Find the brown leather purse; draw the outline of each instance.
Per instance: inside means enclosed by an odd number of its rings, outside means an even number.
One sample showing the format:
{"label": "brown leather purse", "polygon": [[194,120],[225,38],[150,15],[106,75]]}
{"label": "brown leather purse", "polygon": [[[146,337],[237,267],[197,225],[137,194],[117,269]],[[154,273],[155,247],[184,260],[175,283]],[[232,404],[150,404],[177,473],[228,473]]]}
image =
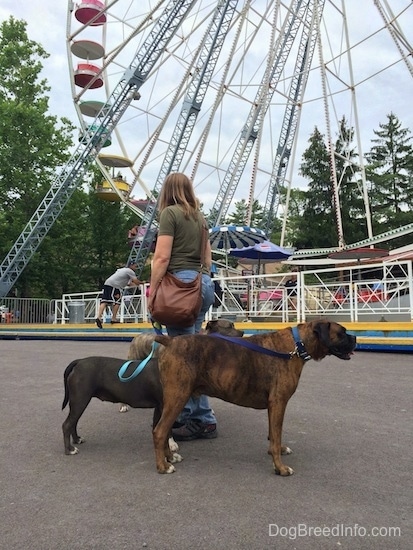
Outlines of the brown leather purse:
{"label": "brown leather purse", "polygon": [[202,307],[202,269],[205,260],[206,234],[207,231],[205,219],[202,223],[201,256],[201,270],[195,279],[190,282],[184,282],[175,277],[171,272],[166,272],[155,288],[151,289],[148,307],[152,319],[165,326],[183,327],[188,327],[194,325]]}

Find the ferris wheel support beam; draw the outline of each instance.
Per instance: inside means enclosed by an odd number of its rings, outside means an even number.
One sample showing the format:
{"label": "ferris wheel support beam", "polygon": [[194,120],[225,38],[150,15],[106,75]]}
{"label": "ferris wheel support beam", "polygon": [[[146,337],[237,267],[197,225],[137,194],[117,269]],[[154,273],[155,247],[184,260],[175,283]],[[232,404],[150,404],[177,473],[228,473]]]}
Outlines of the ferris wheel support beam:
{"label": "ferris wheel support beam", "polygon": [[89,137],[86,143],[81,142],[61,172],[53,182],[49,191],[0,266],[0,297],[7,295],[27,265],[48,232],[60,214],[75,190],[82,182],[87,169],[135,97],[138,90],[172,38],[183,20],[194,4],[196,0],[170,0],[135,58],[124,74],[109,100],[96,117],[94,125],[96,129]]}
{"label": "ferris wheel support beam", "polygon": [[264,118],[288,58],[309,2],[301,0],[293,0],[280,32],[280,36],[273,53],[269,55],[269,60],[265,74],[249,113],[223,181],[211,211],[213,218],[209,220],[210,224],[215,225],[219,224],[226,215],[247,162],[263,123]]}
{"label": "ferris wheel support beam", "polygon": [[347,46],[350,81],[350,89],[355,122],[355,131],[357,147],[358,150],[359,164],[362,186],[362,193],[365,211],[367,234],[369,239],[373,238],[372,218],[369,199],[365,166],[360,131],[357,100],[356,93],[356,89],[353,71],[353,66],[350,51],[350,44],[345,4],[343,0],[342,1],[342,10],[344,15],[345,29],[345,37]]}
{"label": "ferris wheel support beam", "polygon": [[[386,0],[382,2],[378,0],[373,0],[397,48],[411,75],[413,76],[413,67],[409,58],[411,57],[412,47],[407,40],[400,28],[397,20],[389,4]],[[387,8],[388,14],[386,14],[385,6]],[[402,44],[405,49],[403,51]]]}
{"label": "ferris wheel support beam", "polygon": [[[330,174],[330,180],[333,198],[332,200],[335,217],[337,233],[339,247],[342,248],[345,246],[341,213],[340,204],[339,189],[335,157],[335,148],[333,143],[330,120],[330,112],[328,100],[326,68],[323,55],[323,49],[321,36],[319,33],[318,38],[319,62],[321,77],[321,83],[324,107],[326,130],[327,148],[329,160]],[[317,19],[317,24],[320,25],[321,19],[321,14]]]}
{"label": "ferris wheel support beam", "polygon": [[[166,176],[171,172],[179,170],[185,151],[200,111],[217,62],[239,0],[219,0],[210,23],[206,32],[196,64],[196,69],[188,87],[188,91],[184,99],[182,107],[151,195],[155,197],[159,194]],[[141,232],[143,236],[138,246],[132,247],[129,257],[129,261],[133,260],[137,267],[137,273],[141,273],[144,267],[152,245],[154,232],[152,229],[157,208],[157,204],[149,200],[141,224]]]}
{"label": "ferris wheel support beam", "polygon": [[[315,6],[313,2],[313,6],[309,4],[305,19],[299,48],[285,112],[282,124],[268,191],[263,213],[266,224],[263,228],[267,235],[270,235],[279,204],[280,186],[284,184],[298,123],[299,113],[308,79],[309,72],[319,32],[319,27],[315,22]],[[320,18],[324,8],[325,0],[318,0],[318,13]]]}

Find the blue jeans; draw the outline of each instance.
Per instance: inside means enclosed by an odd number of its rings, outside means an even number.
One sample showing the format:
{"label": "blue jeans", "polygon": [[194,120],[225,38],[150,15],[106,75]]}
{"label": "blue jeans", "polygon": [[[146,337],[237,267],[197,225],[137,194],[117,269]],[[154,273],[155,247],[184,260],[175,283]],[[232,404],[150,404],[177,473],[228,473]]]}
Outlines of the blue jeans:
{"label": "blue jeans", "polygon": [[[199,333],[206,314],[209,309],[214,302],[214,286],[212,280],[208,275],[202,274],[202,304],[200,313],[194,325],[186,328],[169,326],[166,327],[168,335],[173,337],[174,336]],[[192,396],[185,406],[183,410],[177,419],[178,422],[185,423],[189,420],[197,420],[206,424],[216,424],[216,419],[210,406],[208,396],[202,395],[196,398]],[[181,280],[187,282],[194,280],[198,273],[192,270],[173,271],[174,275]]]}

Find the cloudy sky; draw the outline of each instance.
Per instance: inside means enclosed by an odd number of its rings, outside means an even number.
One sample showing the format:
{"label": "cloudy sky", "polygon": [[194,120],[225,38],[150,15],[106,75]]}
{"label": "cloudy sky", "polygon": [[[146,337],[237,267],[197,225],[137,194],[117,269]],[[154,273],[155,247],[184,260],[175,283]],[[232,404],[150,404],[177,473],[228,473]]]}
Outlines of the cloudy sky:
{"label": "cloudy sky", "polygon": [[[405,126],[413,130],[411,101],[413,89],[413,76],[404,62],[400,51],[387,31],[383,29],[383,21],[373,0],[345,0],[345,6],[349,30],[358,115],[363,151],[368,150],[378,124],[386,122],[386,115],[393,111]],[[72,96],[71,75],[74,64],[73,58],[67,54],[67,35],[77,31],[73,14],[67,11],[72,2],[49,0],[32,0],[26,3],[14,0],[0,0],[0,21],[12,16],[26,21],[29,38],[40,43],[51,56],[45,64],[44,75],[51,87],[49,107],[52,114],[67,117],[78,125],[78,119]],[[334,53],[345,40],[342,24],[343,19],[337,8],[343,4],[338,0],[326,3],[323,33],[324,38],[323,49],[314,54],[315,65],[320,63],[320,54],[327,63],[327,92],[332,97],[326,104],[322,98],[322,86],[315,84],[315,76],[310,77],[303,105],[292,186],[305,185],[297,174],[297,166],[310,134],[316,125],[324,134],[328,129],[325,119],[326,109],[330,119],[340,119],[344,114],[353,126],[356,119],[351,91],[344,95],[339,77],[331,78],[331,73],[339,73],[344,62],[344,56],[334,60]],[[246,115],[236,103],[238,95],[249,106],[253,100],[246,101],[249,86],[235,82],[232,92],[233,98],[232,108],[227,100],[227,111],[220,113],[222,136],[219,140],[220,152],[213,150],[219,138],[214,138],[204,152],[204,173],[201,169],[197,175],[199,183],[197,192],[204,204],[211,206],[223,179],[223,174],[208,172],[206,166],[224,164],[223,151],[234,146]],[[118,7],[124,21],[107,28],[107,48],[121,42],[151,2],[147,0],[119,0]],[[385,8],[390,3],[393,14],[398,15],[398,33],[413,45],[413,6],[411,0],[392,0],[379,3]],[[140,125],[128,129],[126,121],[119,131],[128,156],[138,163],[143,145],[136,136],[150,124],[149,117],[143,122],[142,111],[136,118]],[[273,158],[260,169],[259,175],[264,182],[261,187],[258,180],[255,189],[246,181],[234,198],[248,198],[251,193],[264,203]],[[142,178],[150,189],[160,163],[161,153],[147,163],[147,176],[143,171]],[[157,96],[156,103],[170,103],[173,92],[165,89],[164,97]],[[264,29],[251,49],[259,57]],[[278,138],[272,127],[262,140],[275,143]],[[262,14],[269,2],[257,0],[253,3]],[[117,66],[108,87],[114,86],[122,70]],[[282,84],[274,99],[274,114],[277,101],[282,108]],[[149,100],[145,103],[141,102],[141,111],[151,108]],[[336,123],[331,122],[331,130],[334,140]],[[150,89],[162,88],[157,80]],[[128,54],[125,66],[130,62],[131,49]],[[125,121],[135,117],[125,113]],[[168,80],[175,69],[169,68]],[[276,129],[280,127],[281,120],[274,125]],[[136,198],[143,192],[137,188]],[[275,153],[271,152],[264,156],[270,157]],[[232,125],[236,129],[231,136]],[[192,164],[188,159],[188,171]],[[158,116],[153,110],[154,119]]]}

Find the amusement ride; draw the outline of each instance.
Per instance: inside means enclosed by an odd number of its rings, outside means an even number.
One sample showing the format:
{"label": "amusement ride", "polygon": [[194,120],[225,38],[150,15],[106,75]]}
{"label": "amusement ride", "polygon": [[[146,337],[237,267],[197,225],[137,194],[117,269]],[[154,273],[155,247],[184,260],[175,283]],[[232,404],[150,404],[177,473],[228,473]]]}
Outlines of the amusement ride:
{"label": "amusement ride", "polygon": [[[210,228],[223,223],[235,201],[245,199],[249,208],[245,225],[250,225],[253,201],[258,200],[264,207],[265,233],[270,235],[276,216],[283,220],[282,242],[288,222],[288,205],[291,187],[297,187],[297,161],[315,125],[324,133],[330,156],[331,182],[336,206],[341,178],[335,162],[334,144],[342,116],[354,130],[357,165],[348,157],[346,166],[354,165],[358,188],[364,201],[368,233],[364,242],[345,245],[339,207],[335,207],[338,241],[336,249],[297,251],[295,255],[319,255],[350,247],[369,246],[413,231],[413,224],[378,236],[373,235],[362,148],[366,111],[375,112],[371,98],[368,106],[359,104],[359,95],[366,90],[370,97],[381,87],[400,88],[395,75],[405,74],[407,87],[413,74],[412,47],[404,33],[406,21],[413,20],[413,3],[408,0],[364,2],[362,9],[356,0],[139,0],[82,0],[77,3],[67,1],[67,52],[73,102],[79,121],[79,141],[73,153],[1,265],[0,296],[7,295],[78,186],[82,185],[93,162],[102,172],[102,182],[95,191],[103,200],[122,201],[136,213],[139,224],[129,258],[136,261],[138,274],[145,266],[156,232],[156,202],[165,176],[172,171],[184,171],[194,182],[196,194],[208,208]],[[383,41],[386,45],[385,55],[378,55]],[[393,107],[389,104],[378,125]]]}

